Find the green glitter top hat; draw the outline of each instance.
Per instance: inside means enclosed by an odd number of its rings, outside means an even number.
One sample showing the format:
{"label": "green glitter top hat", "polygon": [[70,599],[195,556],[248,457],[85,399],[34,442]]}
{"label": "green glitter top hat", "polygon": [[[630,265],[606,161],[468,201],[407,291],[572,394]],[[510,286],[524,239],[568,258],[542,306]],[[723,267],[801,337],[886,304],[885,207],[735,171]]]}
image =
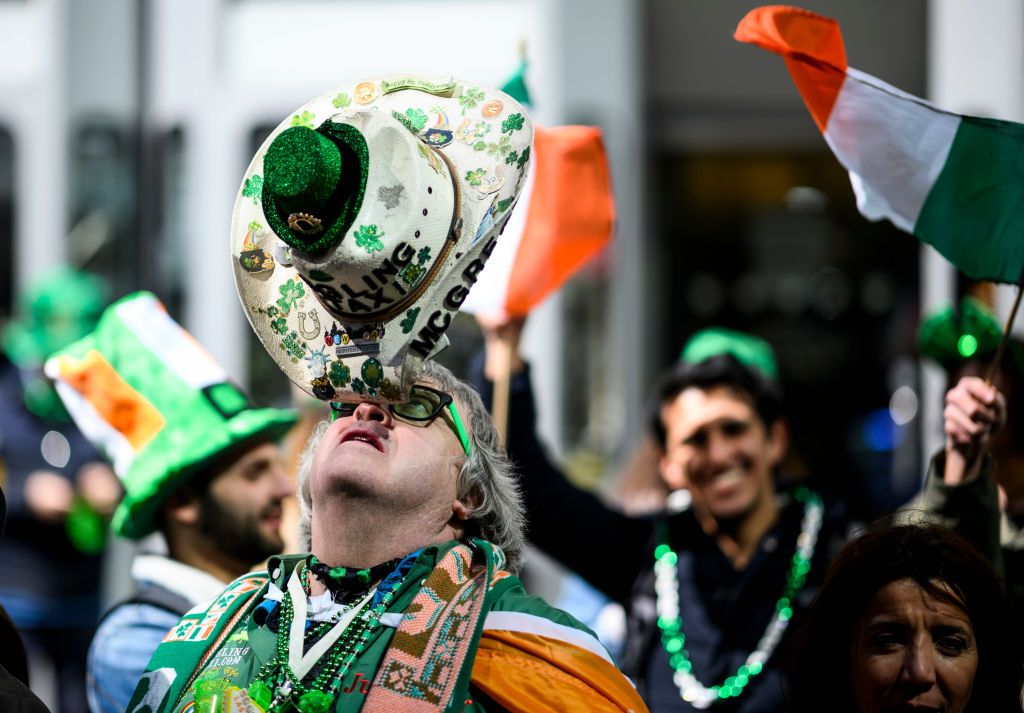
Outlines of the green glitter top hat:
{"label": "green glitter top hat", "polygon": [[961,300],[959,310],[955,310],[951,304],[927,316],[921,323],[918,333],[918,343],[921,354],[934,360],[946,368],[953,367],[971,359],[986,359],[994,356],[1002,335],[1002,330],[995,316],[980,300],[968,296]]}
{"label": "green glitter top hat", "polygon": [[725,354],[731,355],[743,365],[753,369],[773,383],[778,380],[778,365],[773,349],[765,340],[746,333],[715,327],[696,332],[687,342],[680,355],[680,360],[689,363],[699,363],[713,357]]}
{"label": "green glitter top hat", "polygon": [[346,234],[360,208],[367,181],[367,145],[360,132],[351,126],[326,121],[316,129],[300,126],[291,127],[274,138],[264,158],[264,178],[262,198],[264,213],[271,228],[286,244],[298,250],[314,253],[332,248]]}

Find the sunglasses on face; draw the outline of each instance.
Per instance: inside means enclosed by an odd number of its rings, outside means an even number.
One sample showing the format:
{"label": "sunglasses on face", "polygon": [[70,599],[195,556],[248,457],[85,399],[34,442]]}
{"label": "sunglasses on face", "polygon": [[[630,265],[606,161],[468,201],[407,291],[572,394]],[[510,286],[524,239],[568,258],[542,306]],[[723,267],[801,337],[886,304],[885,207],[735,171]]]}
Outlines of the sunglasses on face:
{"label": "sunglasses on face", "polygon": [[[404,402],[387,404],[388,411],[397,419],[418,427],[427,427],[446,409],[451,419],[451,426],[458,437],[467,456],[471,454],[471,442],[455,404],[453,397],[449,394],[427,386],[417,384],[412,386],[408,400]],[[332,422],[340,418],[352,416],[359,403],[330,402]]]}

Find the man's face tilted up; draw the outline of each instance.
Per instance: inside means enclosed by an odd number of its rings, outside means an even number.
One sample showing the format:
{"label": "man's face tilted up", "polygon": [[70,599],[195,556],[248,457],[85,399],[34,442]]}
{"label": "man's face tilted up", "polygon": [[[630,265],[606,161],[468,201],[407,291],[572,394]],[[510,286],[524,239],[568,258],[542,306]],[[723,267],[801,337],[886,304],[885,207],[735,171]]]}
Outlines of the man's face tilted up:
{"label": "man's face tilted up", "polygon": [[734,388],[722,385],[704,389],[693,387],[685,389],[661,408],[661,418],[666,430],[665,454],[661,464],[662,476],[671,489],[689,488],[695,507],[720,520],[741,519],[774,496],[773,470],[784,455],[787,443],[785,428],[779,421],[768,429],[758,415],[749,397]]}
{"label": "man's face tilted up", "polygon": [[457,496],[457,478],[460,464],[468,451],[468,436],[458,416],[459,404],[454,404],[454,409],[446,404],[451,397],[428,382],[422,381],[412,388],[409,401],[399,407],[369,402],[336,405],[335,419],[322,438],[313,457],[309,486],[315,514],[317,502],[340,497],[346,500],[388,505],[396,515],[413,512],[423,514],[436,523],[448,522],[454,515],[464,520],[468,512]]}

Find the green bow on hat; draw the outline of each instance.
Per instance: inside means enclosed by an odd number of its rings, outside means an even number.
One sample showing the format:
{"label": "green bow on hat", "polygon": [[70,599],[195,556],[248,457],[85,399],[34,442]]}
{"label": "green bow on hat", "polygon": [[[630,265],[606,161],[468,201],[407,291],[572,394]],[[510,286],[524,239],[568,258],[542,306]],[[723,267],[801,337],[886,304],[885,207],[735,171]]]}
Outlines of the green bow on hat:
{"label": "green bow on hat", "polygon": [[680,355],[680,361],[695,364],[713,357],[728,354],[732,356],[745,366],[753,369],[773,383],[778,380],[778,367],[773,348],[764,340],[749,334],[717,327],[697,331],[686,343]]}
{"label": "green bow on hat", "polygon": [[44,367],[80,430],[111,460],[126,492],[113,517],[113,530],[123,537],[138,539],[154,531],[157,516],[167,496],[205,468],[262,441],[279,439],[298,419],[289,410],[253,408],[246,396],[228,380],[228,375],[168,314],[161,303],[151,293],[137,292],[113,304],[103,314],[93,332],[50,358]]}
{"label": "green bow on hat", "polygon": [[971,359],[992,357],[995,353],[1002,335],[1002,330],[995,316],[980,300],[968,296],[961,299],[959,311],[950,304],[927,316],[921,323],[918,334],[918,343],[921,354],[928,357],[949,368]]}

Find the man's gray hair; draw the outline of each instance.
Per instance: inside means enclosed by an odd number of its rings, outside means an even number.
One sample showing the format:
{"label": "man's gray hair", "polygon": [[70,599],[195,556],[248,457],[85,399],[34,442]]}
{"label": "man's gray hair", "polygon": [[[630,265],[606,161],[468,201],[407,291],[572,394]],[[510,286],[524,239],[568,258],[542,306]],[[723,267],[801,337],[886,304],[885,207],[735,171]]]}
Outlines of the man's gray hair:
{"label": "man's gray hair", "polygon": [[[507,559],[507,569],[516,574],[522,563],[524,539],[524,515],[521,495],[512,465],[499,441],[495,426],[478,393],[469,385],[459,380],[446,368],[432,361],[427,361],[420,377],[453,396],[467,427],[472,445],[470,456],[459,456],[458,496],[470,509],[470,518],[465,535],[482,537],[502,549]],[[298,473],[298,491],[301,515],[300,526],[300,542],[308,552],[311,546],[311,499],[309,487],[309,477],[314,454],[330,422],[324,419],[315,428],[302,455]]]}

